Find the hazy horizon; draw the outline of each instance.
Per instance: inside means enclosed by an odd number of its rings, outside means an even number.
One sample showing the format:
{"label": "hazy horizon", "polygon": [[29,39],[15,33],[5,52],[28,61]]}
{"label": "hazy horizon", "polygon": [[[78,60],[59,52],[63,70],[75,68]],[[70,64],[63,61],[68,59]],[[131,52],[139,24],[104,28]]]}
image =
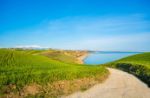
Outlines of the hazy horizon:
{"label": "hazy horizon", "polygon": [[100,0],[58,0],[54,1],[50,0],[0,0],[0,13],[1,11],[0,20],[1,24],[0,25],[0,48],[19,47],[25,47],[46,48],[63,49],[86,50],[94,50],[111,51],[109,50],[116,51],[150,51],[150,1],[148,0],[112,0],[104,0],[106,1]]}

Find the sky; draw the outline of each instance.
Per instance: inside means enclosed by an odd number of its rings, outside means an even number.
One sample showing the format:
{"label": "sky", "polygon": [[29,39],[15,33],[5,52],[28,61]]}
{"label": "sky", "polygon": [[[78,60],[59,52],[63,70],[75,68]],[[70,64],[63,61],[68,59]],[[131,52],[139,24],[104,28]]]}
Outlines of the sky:
{"label": "sky", "polygon": [[0,48],[19,47],[26,47],[45,48],[68,49],[78,49],[110,51],[150,51],[150,0],[0,0]]}

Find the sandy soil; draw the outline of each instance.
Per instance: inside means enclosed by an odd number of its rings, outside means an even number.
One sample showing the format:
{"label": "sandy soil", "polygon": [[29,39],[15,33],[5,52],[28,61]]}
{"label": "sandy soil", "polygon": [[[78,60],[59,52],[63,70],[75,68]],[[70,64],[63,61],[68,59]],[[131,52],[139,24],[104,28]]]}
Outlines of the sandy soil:
{"label": "sandy soil", "polygon": [[88,55],[88,53],[84,53],[84,54],[80,56],[77,58],[78,62],[76,63],[80,64],[84,64],[84,60]]}
{"label": "sandy soil", "polygon": [[135,76],[132,75],[122,71],[110,68],[107,69],[111,72],[109,73],[111,73],[107,80],[103,83],[102,84],[98,84],[88,90],[87,90],[83,92],[77,92],[73,94],[66,97],[62,97],[65,98],[150,98],[150,88],[146,87],[148,86],[146,85],[135,77]]}

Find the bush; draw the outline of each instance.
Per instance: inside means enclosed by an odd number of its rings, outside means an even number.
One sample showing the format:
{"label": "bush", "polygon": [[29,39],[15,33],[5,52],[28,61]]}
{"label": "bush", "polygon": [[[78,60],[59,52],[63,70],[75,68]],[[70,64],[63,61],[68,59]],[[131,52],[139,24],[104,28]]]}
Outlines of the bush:
{"label": "bush", "polygon": [[145,66],[137,64],[123,63],[116,63],[115,66],[117,68],[130,73],[136,76],[144,82],[150,87],[150,69],[149,69]]}

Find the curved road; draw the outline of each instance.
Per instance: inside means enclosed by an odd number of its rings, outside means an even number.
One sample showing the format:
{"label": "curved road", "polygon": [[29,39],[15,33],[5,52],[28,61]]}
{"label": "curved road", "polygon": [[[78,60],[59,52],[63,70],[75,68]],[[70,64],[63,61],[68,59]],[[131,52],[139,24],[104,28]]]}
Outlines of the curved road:
{"label": "curved road", "polygon": [[107,69],[110,71],[110,75],[106,81],[104,83],[98,84],[91,88],[86,91],[82,92],[77,92],[73,94],[66,97],[64,98],[150,98],[150,88],[147,87],[144,83],[139,80],[134,76],[125,72],[118,70],[110,68]]}

